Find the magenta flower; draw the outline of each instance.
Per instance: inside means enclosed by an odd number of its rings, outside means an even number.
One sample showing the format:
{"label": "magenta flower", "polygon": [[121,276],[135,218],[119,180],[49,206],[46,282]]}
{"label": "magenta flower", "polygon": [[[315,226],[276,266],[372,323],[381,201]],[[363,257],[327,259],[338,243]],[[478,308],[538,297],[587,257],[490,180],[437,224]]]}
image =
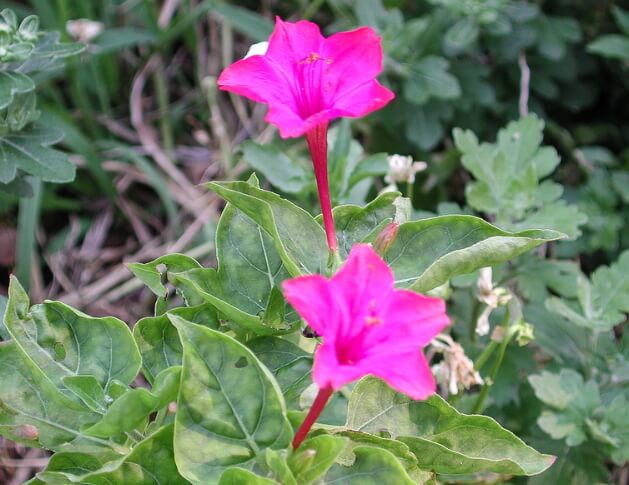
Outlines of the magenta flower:
{"label": "magenta flower", "polygon": [[[323,344],[316,350],[313,377],[321,391],[311,410],[319,406],[318,415],[332,392],[351,382],[369,374],[379,377],[396,390],[415,399],[423,399],[436,391],[435,382],[428,364],[421,351],[449,322],[444,301],[405,290],[395,289],[392,271],[369,245],[360,244],[353,247],[346,262],[330,280],[318,275],[308,275],[284,281],[283,286],[286,298],[307,323],[323,338]],[[309,415],[310,421],[304,436],[316,418]]]}
{"label": "magenta flower", "polygon": [[380,39],[370,27],[364,27],[353,31],[337,33],[325,39],[316,24],[306,21],[300,21],[295,23],[283,22],[278,16],[274,31],[270,38],[267,52],[263,55],[254,55],[238,61],[224,70],[217,81],[220,89],[233,92],[270,106],[265,119],[279,128],[281,136],[285,138],[306,135],[313,161],[329,248],[336,252],[337,246],[332,217],[327,176],[327,128],[329,121],[341,117],[361,117],[381,108],[394,98],[394,94],[374,79],[382,70],[383,56]]}

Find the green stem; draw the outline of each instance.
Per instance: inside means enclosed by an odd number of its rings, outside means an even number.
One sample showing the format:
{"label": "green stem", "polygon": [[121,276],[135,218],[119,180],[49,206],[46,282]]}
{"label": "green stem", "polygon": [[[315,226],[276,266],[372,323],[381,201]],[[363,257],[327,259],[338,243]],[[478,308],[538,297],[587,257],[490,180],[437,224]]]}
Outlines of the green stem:
{"label": "green stem", "polygon": [[481,300],[475,299],[473,308],[472,313],[472,319],[470,323],[470,332],[469,336],[472,342],[476,342],[477,335],[476,330],[479,317],[482,311],[482,305]]}
{"label": "green stem", "polygon": [[489,392],[490,387],[498,374],[500,368],[508,345],[512,337],[508,331],[509,323],[509,311],[507,307],[502,327],[504,330],[503,338],[500,344],[499,351],[492,367],[484,385],[483,385],[473,408],[473,414],[478,414],[483,408],[484,402]]}
{"label": "green stem", "polygon": [[498,344],[495,340],[491,340],[487,346],[480,355],[475,361],[475,365],[474,366],[475,370],[479,371],[484,365],[491,356],[496,348]]}
{"label": "green stem", "polygon": [[31,268],[35,251],[35,235],[40,213],[42,188],[42,182],[40,178],[34,177],[28,177],[28,181],[32,188],[34,194],[30,197],[22,197],[19,203],[18,226],[18,237],[16,274],[24,288],[28,292],[30,288],[31,276]]}

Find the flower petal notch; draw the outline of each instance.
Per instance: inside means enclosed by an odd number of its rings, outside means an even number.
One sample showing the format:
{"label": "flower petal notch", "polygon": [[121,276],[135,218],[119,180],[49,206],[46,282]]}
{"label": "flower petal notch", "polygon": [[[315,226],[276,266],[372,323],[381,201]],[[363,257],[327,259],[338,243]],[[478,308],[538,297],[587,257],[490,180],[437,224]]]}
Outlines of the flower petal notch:
{"label": "flower petal notch", "polygon": [[270,106],[265,120],[278,127],[283,138],[296,137],[303,135],[320,125],[340,117],[361,117],[381,108],[394,98],[394,94],[375,79],[382,70],[383,55],[380,37],[368,26],[351,31],[338,33],[326,38],[322,35],[318,26],[310,21],[284,22],[278,17],[265,54],[251,55],[234,63],[223,71],[218,80],[219,89],[233,92]]}
{"label": "flower petal notch", "polygon": [[313,376],[319,388],[337,390],[346,384],[369,374],[381,378],[396,390],[418,400],[424,399],[435,392],[435,381],[421,349],[449,324],[443,300],[405,290],[395,289],[392,271],[369,245],[361,244],[353,246],[347,261],[330,280],[318,275],[304,276],[285,281],[283,285],[285,296],[298,313],[323,339],[323,343],[316,351]]}

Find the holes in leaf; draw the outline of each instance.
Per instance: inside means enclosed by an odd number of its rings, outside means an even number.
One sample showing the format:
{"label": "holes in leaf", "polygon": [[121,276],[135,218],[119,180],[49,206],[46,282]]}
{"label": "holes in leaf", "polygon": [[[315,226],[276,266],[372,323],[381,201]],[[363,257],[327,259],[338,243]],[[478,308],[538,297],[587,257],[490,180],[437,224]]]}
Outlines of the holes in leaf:
{"label": "holes in leaf", "polygon": [[247,366],[248,364],[248,360],[245,358],[247,357],[241,357],[234,364],[236,368],[243,368]]}

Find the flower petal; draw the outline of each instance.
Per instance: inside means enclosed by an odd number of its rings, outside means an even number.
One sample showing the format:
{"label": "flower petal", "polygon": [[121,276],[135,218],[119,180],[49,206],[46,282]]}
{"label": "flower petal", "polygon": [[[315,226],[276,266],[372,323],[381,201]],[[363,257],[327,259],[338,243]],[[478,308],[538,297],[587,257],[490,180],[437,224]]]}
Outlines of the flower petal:
{"label": "flower petal", "polygon": [[342,94],[336,97],[333,104],[334,108],[341,113],[339,116],[355,117],[361,117],[366,115],[385,106],[395,97],[394,93],[376,81],[368,81],[352,90],[346,91]]}
{"label": "flower petal", "polygon": [[333,102],[347,93],[354,91],[360,86],[373,79],[382,71],[383,63],[383,53],[381,43],[381,39],[371,27],[363,27],[355,30],[335,34],[325,39],[322,54],[329,62],[329,67],[326,71],[326,81],[329,85],[330,92],[334,93]]}
{"label": "flower petal", "polygon": [[335,288],[347,302],[350,313],[352,319],[356,319],[367,312],[367,310],[381,304],[390,296],[394,288],[394,281],[393,274],[390,268],[368,244],[357,244],[352,247],[347,260],[332,279]]}
{"label": "flower petal", "polygon": [[445,302],[441,299],[422,295],[408,290],[396,290],[386,302],[385,306],[380,311],[385,317],[385,323],[377,328],[377,331],[369,335],[366,345],[374,347],[378,345],[394,345],[399,348],[412,346],[417,349],[426,345],[449,324],[450,320],[446,313]]}
{"label": "flower petal", "polygon": [[368,374],[366,370],[359,365],[343,365],[338,362],[333,340],[327,340],[316,349],[313,371],[313,380],[320,388],[331,387],[335,390],[342,388],[343,386]]}
{"label": "flower petal", "polygon": [[268,103],[283,103],[291,108],[295,107],[292,95],[286,88],[280,73],[265,56],[255,55],[236,62],[225,69],[219,77],[217,83],[220,89],[236,93],[257,102]]}
{"label": "flower petal", "polygon": [[398,354],[396,353],[381,356],[377,359],[370,359],[362,364],[363,367],[369,366],[370,373],[382,379],[394,389],[416,400],[422,400],[435,393],[436,389],[436,384],[430,368],[424,356],[419,350],[416,350]]}
{"label": "flower petal", "polygon": [[324,41],[324,39],[317,24],[304,20],[296,22],[283,22],[280,17],[276,17],[276,22],[274,30],[269,39],[269,47],[267,52],[267,56],[286,69],[291,70],[295,69],[298,63],[309,57],[313,53],[321,53]]}
{"label": "flower petal", "polygon": [[285,297],[298,313],[319,335],[326,336],[334,333],[334,331],[346,317],[342,304],[334,294],[329,281],[320,275],[308,275],[286,280],[282,284]]}

